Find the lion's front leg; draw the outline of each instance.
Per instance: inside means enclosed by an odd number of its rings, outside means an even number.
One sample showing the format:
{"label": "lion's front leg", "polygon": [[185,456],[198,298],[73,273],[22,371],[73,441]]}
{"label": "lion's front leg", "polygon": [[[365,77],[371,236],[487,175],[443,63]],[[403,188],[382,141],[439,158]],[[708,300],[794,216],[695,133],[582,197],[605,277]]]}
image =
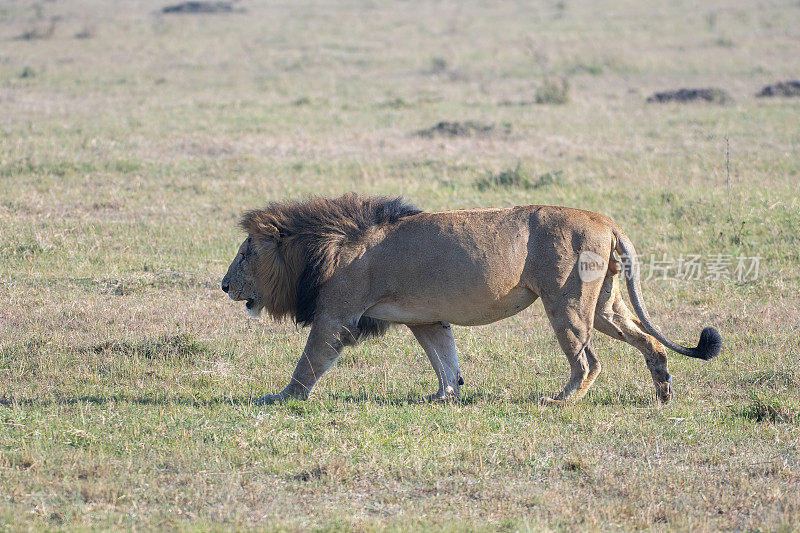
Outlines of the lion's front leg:
{"label": "lion's front leg", "polygon": [[321,376],[333,365],[340,355],[343,346],[342,339],[342,322],[323,318],[319,318],[314,321],[303,353],[297,364],[289,383],[280,393],[273,395],[265,395],[257,401],[261,404],[271,404],[294,398],[305,400]]}
{"label": "lion's front leg", "polygon": [[425,401],[438,401],[459,397],[460,386],[463,382],[459,369],[457,353],[450,324],[440,322],[433,324],[409,326],[415,337],[423,348],[435,371],[438,379],[439,387],[436,393],[425,397]]}

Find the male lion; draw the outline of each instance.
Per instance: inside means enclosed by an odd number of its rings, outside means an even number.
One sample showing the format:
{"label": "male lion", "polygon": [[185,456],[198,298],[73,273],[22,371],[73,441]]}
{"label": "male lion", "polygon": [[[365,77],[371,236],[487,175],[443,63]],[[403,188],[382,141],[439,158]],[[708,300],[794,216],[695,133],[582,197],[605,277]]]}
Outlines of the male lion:
{"label": "male lion", "polygon": [[[406,324],[425,351],[438,377],[439,390],[425,399],[439,400],[458,396],[462,381],[451,326],[488,324],[521,312],[539,297],[572,370],[563,392],[542,401],[559,403],[583,397],[602,369],[593,347],[593,328],[634,346],[644,354],[660,402],[668,402],[673,394],[664,345],[683,355],[708,360],[718,355],[723,341],[714,327],[703,328],[697,348],[687,348],[668,341],[652,324],[641,300],[638,266],[633,245],[623,231],[606,216],[565,207],[535,206],[425,213],[398,198],[364,197],[351,193],[335,199],[315,198],[300,202],[275,202],[244,214],[240,224],[248,234],[222,281],[222,289],[235,301],[246,301],[247,310],[256,317],[265,308],[276,320],[290,315],[300,325],[311,327],[307,343],[289,384],[279,394],[264,396],[259,402],[270,403],[290,398],[306,399],[318,380],[338,358],[342,348],[370,335],[380,335],[392,324]],[[623,302],[617,274],[623,267],[635,316]]]}

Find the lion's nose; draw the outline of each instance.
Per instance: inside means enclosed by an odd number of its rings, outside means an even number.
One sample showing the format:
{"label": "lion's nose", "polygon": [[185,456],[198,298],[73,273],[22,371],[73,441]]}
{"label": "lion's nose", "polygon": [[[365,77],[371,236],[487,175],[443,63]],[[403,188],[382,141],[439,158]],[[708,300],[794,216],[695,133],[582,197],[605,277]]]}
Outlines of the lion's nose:
{"label": "lion's nose", "polygon": [[228,283],[223,281],[221,288],[225,293],[228,293],[230,288]]}

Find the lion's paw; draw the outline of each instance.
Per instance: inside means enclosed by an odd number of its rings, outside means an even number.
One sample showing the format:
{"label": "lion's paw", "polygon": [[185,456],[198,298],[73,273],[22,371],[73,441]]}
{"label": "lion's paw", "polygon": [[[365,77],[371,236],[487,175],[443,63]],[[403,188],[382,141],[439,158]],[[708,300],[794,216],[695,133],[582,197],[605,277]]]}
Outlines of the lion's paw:
{"label": "lion's paw", "polygon": [[443,392],[438,392],[434,394],[427,395],[422,398],[425,403],[438,403],[450,401],[457,401],[459,393],[453,387],[449,387]]}
{"label": "lion's paw", "polygon": [[424,403],[438,403],[446,401],[447,397],[443,395],[439,394],[432,394],[423,396],[422,401]]}
{"label": "lion's paw", "polygon": [[542,396],[539,400],[539,406],[562,406],[565,404],[564,400],[557,399],[547,396]]}
{"label": "lion's paw", "polygon": [[671,378],[668,376],[666,381],[660,384],[656,384],[656,392],[659,402],[664,405],[670,402],[674,398],[674,393],[671,382]]}
{"label": "lion's paw", "polygon": [[284,401],[288,398],[281,394],[269,394],[259,398],[255,403],[258,405],[267,405],[279,403]]}

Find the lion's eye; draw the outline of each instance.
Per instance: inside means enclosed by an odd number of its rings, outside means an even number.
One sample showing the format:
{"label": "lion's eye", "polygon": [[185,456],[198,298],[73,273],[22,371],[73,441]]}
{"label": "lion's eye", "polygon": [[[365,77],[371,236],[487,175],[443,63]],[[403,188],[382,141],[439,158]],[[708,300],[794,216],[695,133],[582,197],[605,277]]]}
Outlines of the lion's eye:
{"label": "lion's eye", "polygon": [[240,254],[244,259],[248,258],[252,253],[252,242],[250,237],[248,237],[245,242],[243,247],[244,249]]}
{"label": "lion's eye", "polygon": [[248,259],[255,253],[254,247],[253,247],[251,242],[248,242],[248,243],[243,253],[243,259],[247,260]]}

